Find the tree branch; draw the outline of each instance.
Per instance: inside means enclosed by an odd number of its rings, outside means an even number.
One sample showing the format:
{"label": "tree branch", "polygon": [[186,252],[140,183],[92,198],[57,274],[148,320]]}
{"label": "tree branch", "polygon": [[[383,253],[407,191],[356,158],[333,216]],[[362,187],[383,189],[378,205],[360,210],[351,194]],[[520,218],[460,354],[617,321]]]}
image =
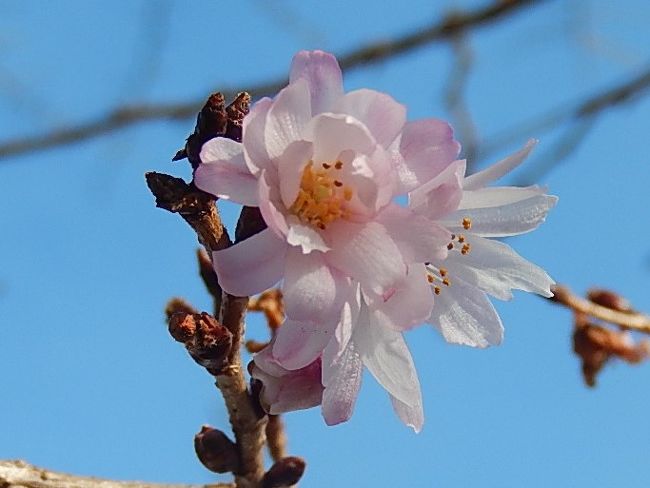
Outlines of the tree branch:
{"label": "tree branch", "polygon": [[[12,157],[83,141],[140,123],[161,120],[185,120],[194,116],[200,108],[204,98],[202,98],[177,103],[161,104],[139,104],[116,107],[107,114],[92,120],[64,126],[46,133],[21,137],[0,143],[0,160]],[[350,70],[387,60],[437,41],[447,40],[466,30],[482,26],[501,19],[522,9],[540,4],[547,0],[494,0],[491,4],[471,11],[451,13],[441,20],[391,40],[373,42],[338,57],[342,70]],[[282,78],[263,83],[247,90],[255,97],[273,94],[286,85],[286,80]],[[235,91],[226,88],[219,90],[229,99],[236,95]]]}
{"label": "tree branch", "polygon": [[77,476],[48,470],[34,466],[22,461],[0,461],[0,487],[5,488],[235,488],[235,485],[227,483],[204,485],[174,484],[163,484],[140,482],[130,482],[109,480],[92,477]]}

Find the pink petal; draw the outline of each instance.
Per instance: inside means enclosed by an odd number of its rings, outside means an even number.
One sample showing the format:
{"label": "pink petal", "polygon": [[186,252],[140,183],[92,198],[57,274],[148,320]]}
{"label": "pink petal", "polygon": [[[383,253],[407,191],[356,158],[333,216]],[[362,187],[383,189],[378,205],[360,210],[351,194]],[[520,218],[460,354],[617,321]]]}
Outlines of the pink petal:
{"label": "pink petal", "polygon": [[369,130],[377,142],[387,149],[402,130],[406,121],[406,108],[388,95],[368,89],[360,89],[346,94],[336,102],[332,112],[350,115],[364,124]]}
{"label": "pink petal", "polygon": [[423,185],[415,189],[409,196],[409,207],[418,212],[433,220],[439,219],[456,210],[462,198],[463,191],[462,186],[463,177],[465,172],[466,164],[464,160],[460,160],[452,163],[440,173],[431,180]]}
{"label": "pink petal", "polygon": [[430,180],[438,174],[453,161],[457,158],[460,151],[460,144],[453,139],[453,129],[445,122],[434,118],[405,123],[399,146],[399,152],[396,156],[395,163],[400,183],[399,193],[408,192]]}
{"label": "pink petal", "polygon": [[340,356],[331,364],[327,365],[323,364],[323,378],[325,378],[325,370],[328,369],[328,380],[324,382],[325,389],[322,401],[322,413],[327,425],[335,425],[347,421],[351,417],[361,384],[363,367],[360,355],[356,351],[354,342],[350,341]]}
{"label": "pink petal", "polygon": [[405,330],[422,323],[430,317],[434,303],[424,264],[414,264],[409,267],[409,274],[385,297],[370,293],[365,296],[373,321],[397,330]]}
{"label": "pink petal", "polygon": [[337,60],[333,55],[322,51],[301,51],[294,56],[290,72],[290,84],[301,78],[307,81],[311,98],[311,111],[314,116],[324,111],[330,111],[336,100],[343,95],[342,76]]}
{"label": "pink petal", "polygon": [[538,141],[534,139],[530,139],[522,149],[487,168],[477,173],[471,175],[466,178],[463,186],[465,190],[476,190],[485,187],[490,183],[502,177],[511,171],[523,162],[536,145]]}
{"label": "pink petal", "polygon": [[313,118],[306,129],[303,138],[314,142],[314,161],[319,162],[336,160],[341,152],[345,150],[350,150],[357,153],[372,154],[376,146],[376,142],[366,127],[360,122],[354,118],[346,115],[325,113]]}
{"label": "pink petal", "polygon": [[245,163],[241,144],[226,138],[214,138],[204,144],[200,154],[202,162],[196,170],[194,176],[194,181],[197,187],[220,198],[227,199],[245,205],[258,206],[257,187],[257,180],[249,171]]}
{"label": "pink petal", "polygon": [[382,294],[389,290],[406,276],[406,267],[399,249],[396,244],[390,237],[385,227],[377,222],[370,222],[359,224],[340,220],[331,224],[324,233],[331,248],[325,255],[328,263],[340,270],[343,274],[359,281],[362,286],[372,290],[376,293]]}
{"label": "pink petal", "polygon": [[322,353],[331,338],[337,322],[313,321],[297,321],[287,318],[278,330],[273,348],[273,356],[281,366],[289,370],[296,370],[304,367],[317,359]]}
{"label": "pink petal", "polygon": [[406,262],[417,262],[422,263],[437,259],[444,259],[447,255],[447,245],[451,239],[451,234],[448,230],[424,216],[416,214],[411,210],[394,204],[385,207],[377,217],[377,221],[383,224],[391,237],[398,246]]}
{"label": "pink petal", "polygon": [[332,338],[324,350],[322,358],[323,366],[323,384],[328,384],[331,380],[331,375],[336,373],[328,366],[336,364],[346,349],[351,339],[354,326],[358,319],[360,311],[360,292],[358,284],[354,285],[347,287],[345,303],[343,305],[340,320],[335,330]]}
{"label": "pink petal", "polygon": [[264,133],[264,141],[270,158],[274,159],[280,157],[290,143],[303,139],[302,134],[311,117],[311,113],[309,105],[309,93],[307,82],[301,79],[281,90],[275,99],[268,112]]}
{"label": "pink petal", "polygon": [[285,259],[287,248],[286,242],[279,239],[270,229],[266,229],[241,242],[223,250],[213,252],[213,264],[222,288],[230,294],[243,297],[262,292],[277,283],[282,277],[285,265]]}
{"label": "pink petal", "polygon": [[267,114],[273,103],[270,98],[262,98],[253,105],[248,115],[243,119],[243,129],[242,142],[247,166],[252,174],[257,174],[261,169],[266,168],[271,164],[270,157],[266,149],[265,137],[264,136]]}
{"label": "pink petal", "polygon": [[304,254],[298,249],[293,248],[288,250],[284,278],[283,293],[285,312],[288,318],[298,321],[338,321],[341,314],[345,290],[348,286],[347,281],[341,277],[339,273],[330,269],[324,259],[323,253],[315,252]]}
{"label": "pink petal", "polygon": [[435,306],[428,322],[434,325],[441,333],[447,342],[482,348],[500,344],[503,338],[503,327],[500,319],[492,304],[483,292],[473,286],[469,285],[456,276],[452,276],[450,286],[443,288],[441,292],[436,298]]}
{"label": "pink petal", "polygon": [[262,170],[258,181],[259,199],[259,208],[265,222],[270,229],[280,238],[284,239],[288,232],[289,228],[284,215],[278,208],[278,202],[280,207],[281,205],[278,188],[277,175],[272,168],[268,170]]}

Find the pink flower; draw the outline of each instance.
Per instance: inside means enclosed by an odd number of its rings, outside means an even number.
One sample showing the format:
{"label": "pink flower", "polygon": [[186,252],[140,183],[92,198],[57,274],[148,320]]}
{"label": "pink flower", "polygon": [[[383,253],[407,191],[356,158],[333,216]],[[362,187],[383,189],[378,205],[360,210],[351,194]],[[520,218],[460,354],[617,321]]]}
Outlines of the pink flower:
{"label": "pink flower", "polygon": [[[224,291],[243,296],[258,293],[281,281],[287,318],[270,345],[255,357],[251,375],[263,382],[262,403],[269,412],[277,413],[321,404],[324,419],[331,426],[351,417],[365,366],[386,390],[400,419],[418,432],[424,424],[419,380],[402,332],[426,321],[437,327],[448,341],[482,347],[501,342],[503,325],[486,295],[509,300],[514,288],[550,296],[551,279],[544,271],[520,257],[509,246],[492,238],[520,234],[537,228],[556,201],[541,188],[485,187],[522,162],[534,143],[486,170],[465,177],[465,162],[456,160],[460,149],[447,123],[433,119],[407,123],[404,107],[385,94],[364,89],[344,94],[339,67],[334,56],[318,51],[298,53],[293,60],[289,84],[273,99],[260,99],[244,120],[242,143],[219,137],[204,144],[194,180],[199,188],[225,199],[259,208],[268,228],[227,249],[213,253],[213,263]],[[409,195],[408,208],[394,203],[399,195]]]}
{"label": "pink flower", "polygon": [[[282,281],[287,320],[279,332],[272,354],[286,369],[297,370],[313,362],[325,348],[339,323],[343,304],[359,285],[368,302],[386,301],[408,277],[409,265],[433,254],[443,259],[450,233],[431,221],[395,204],[393,199],[427,181],[457,157],[460,148],[447,124],[436,119],[406,123],[406,109],[385,94],[363,89],[344,94],[340,69],[334,56],[320,51],[300,52],[293,59],[289,84],[273,100],[266,98],[257,102],[244,120],[242,143],[216,137],[204,145],[195,178],[198,188],[245,205],[258,206],[269,228],[225,250],[213,253],[213,262],[223,288],[230,293],[243,296],[258,293]],[[431,315],[431,301],[414,301],[401,326],[409,327]]]}

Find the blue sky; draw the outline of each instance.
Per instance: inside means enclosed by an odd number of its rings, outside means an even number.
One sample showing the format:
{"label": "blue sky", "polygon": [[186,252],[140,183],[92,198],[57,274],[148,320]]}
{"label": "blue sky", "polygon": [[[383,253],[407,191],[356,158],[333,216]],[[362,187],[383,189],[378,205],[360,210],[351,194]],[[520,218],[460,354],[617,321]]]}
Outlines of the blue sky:
{"label": "blue sky", "polygon": [[[73,146],[0,161],[0,328],[0,385],[0,458],[20,458],[57,470],[122,479],[201,483],[215,479],[195,459],[191,440],[202,424],[227,425],[224,407],[209,378],[166,333],[162,312],[167,299],[180,294],[204,310],[211,304],[194,270],[195,235],[178,217],[156,209],[144,182],[144,171],[155,170],[188,177],[186,165],[169,163],[194,123],[149,123]],[[417,436],[395,419],[386,394],[366,376],[354,417],[344,425],[326,428],[317,409],[286,415],[291,453],[307,458],[304,486],[521,487],[645,487],[650,476],[647,454],[650,366],[613,365],[601,375],[597,390],[584,388],[570,343],[570,313],[533,296],[517,294],[513,303],[496,303],[507,329],[503,346],[481,351],[446,345],[432,329],[421,328],[407,335],[422,381],[426,419],[424,431]],[[48,1],[0,2],[0,142],[15,136],[42,133],[52,126],[91,118],[122,102],[198,99],[223,86],[245,89],[259,81],[286,75],[292,54],[307,47],[343,53],[370,39],[387,39],[440,17],[448,8],[472,8],[479,2],[316,2],[250,0],[238,2],[153,0],[132,2]],[[650,6],[644,0],[629,0],[619,5],[601,0],[552,1],[470,34],[474,62],[465,95],[482,139],[486,143],[518,124],[619,82],[646,66],[650,56]],[[555,279],[581,292],[596,284],[623,292],[638,309],[649,310],[650,251],[647,136],[650,126],[650,96],[604,114],[580,146],[541,180],[561,201],[540,231],[510,241],[520,253],[546,268]],[[347,89],[363,86],[388,92],[409,108],[409,118],[449,117],[441,100],[453,62],[449,46],[443,42],[345,76]],[[495,160],[533,136],[542,141],[529,167],[541,163],[561,132],[530,133],[493,155]],[[263,324],[255,317],[249,324],[250,337],[264,338]],[[527,172],[525,165],[511,181]],[[225,219],[235,220],[230,207]]]}

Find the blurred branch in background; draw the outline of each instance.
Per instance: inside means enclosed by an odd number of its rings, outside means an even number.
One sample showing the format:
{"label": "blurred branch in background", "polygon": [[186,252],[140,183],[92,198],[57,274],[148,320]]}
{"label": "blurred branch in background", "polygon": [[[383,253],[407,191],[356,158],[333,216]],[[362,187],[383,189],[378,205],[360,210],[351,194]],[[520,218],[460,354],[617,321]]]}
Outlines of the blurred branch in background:
{"label": "blurred branch in background", "polygon": [[[0,142],[0,159],[21,155],[79,142],[99,136],[140,123],[161,120],[186,120],[192,118],[201,107],[204,98],[177,103],[161,104],[131,104],[117,107],[106,114],[93,120],[68,125],[42,134],[30,135]],[[375,41],[338,57],[341,67],[345,71],[384,61],[437,41],[448,40],[467,30],[501,20],[523,9],[542,4],[547,0],[496,0],[486,6],[471,11],[450,13],[441,20],[391,40]],[[247,89],[255,98],[277,92],[285,85],[286,80],[282,78],[263,83]],[[236,90],[224,88],[220,89],[226,99],[231,99],[246,86]]]}
{"label": "blurred branch in background", "polygon": [[632,331],[650,335],[650,317],[633,309],[629,301],[611,290],[596,288],[589,290],[585,298],[577,296],[566,287],[557,284],[553,288],[554,296],[549,299],[572,310],[574,322],[573,343],[574,352],[581,358],[583,376],[587,386],[595,387],[597,375],[610,360],[617,358],[631,364],[637,364],[647,359],[650,355],[650,340],[644,339],[635,343],[629,332]]}

